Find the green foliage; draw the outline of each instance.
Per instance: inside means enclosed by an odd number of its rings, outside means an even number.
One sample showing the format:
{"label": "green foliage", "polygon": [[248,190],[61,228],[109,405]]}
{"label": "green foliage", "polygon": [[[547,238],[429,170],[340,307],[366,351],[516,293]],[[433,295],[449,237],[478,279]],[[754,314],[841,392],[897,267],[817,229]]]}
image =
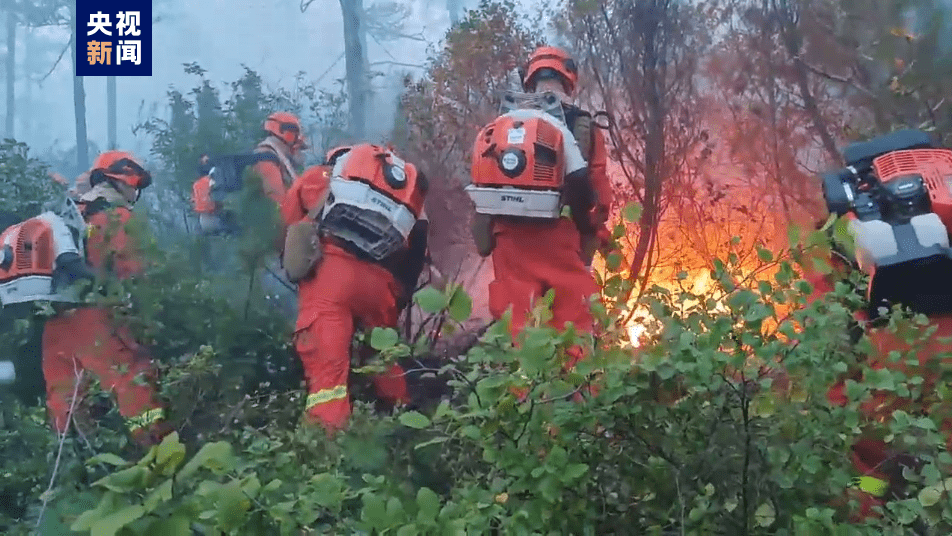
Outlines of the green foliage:
{"label": "green foliage", "polygon": [[39,159],[29,155],[29,148],[24,144],[11,139],[5,139],[0,142],[0,211],[10,212],[21,220],[34,216],[42,212],[46,203],[52,200],[61,198],[66,188],[53,180],[48,174],[48,167]]}
{"label": "green foliage", "polygon": [[[190,308],[215,312],[199,328],[191,316],[172,328],[169,314],[140,313],[154,329],[151,341],[166,366],[164,388],[187,442],[174,435],[142,456],[114,455],[117,447],[102,443],[85,467],[70,466],[72,472],[85,472],[91,488],[58,489],[53,518],[83,534],[146,534],[192,530],[230,534],[296,534],[305,528],[318,532],[428,534],[471,532],[591,534],[612,533],[665,534],[901,534],[918,519],[928,520],[940,531],[949,529],[952,507],[942,486],[950,461],[937,425],[947,390],[938,388],[930,415],[899,411],[881,424],[866,423],[859,405],[876,390],[916,397],[922,386],[912,375],[870,370],[846,336],[854,297],[844,285],[821,301],[806,306],[795,266],[783,259],[776,275],[749,288],[736,283],[737,266],[720,262],[712,277],[723,297],[719,300],[655,288],[641,302],[656,320],[647,345],[634,352],[615,325],[621,307],[611,302],[595,306],[602,325],[598,340],[532,323],[513,346],[505,321],[493,325],[464,359],[447,363],[443,369],[454,376],[455,397],[430,411],[408,410],[395,416],[369,415],[359,402],[350,429],[329,441],[319,429],[295,426],[301,398],[294,388],[233,387],[243,352],[278,351],[265,340],[220,337],[242,324],[234,311],[214,301],[195,301]],[[891,502],[883,519],[865,527],[846,525],[845,512],[835,505],[854,476],[847,449],[860,433],[878,433],[925,461],[925,467],[910,477],[909,499]],[[457,286],[441,291],[426,288],[414,297],[420,307],[461,322],[469,303]],[[832,407],[825,397],[830,384],[852,370],[866,381],[848,383],[849,404]],[[392,329],[375,329],[368,343],[386,359],[405,345]],[[201,292],[186,281],[150,301],[172,304]],[[560,372],[562,363],[577,344],[592,355],[569,373]],[[914,337],[924,328],[900,315],[892,324]],[[213,343],[188,356],[184,353],[194,339]],[[36,493],[45,483],[34,477],[21,493]],[[153,277],[170,282],[160,269]]]}

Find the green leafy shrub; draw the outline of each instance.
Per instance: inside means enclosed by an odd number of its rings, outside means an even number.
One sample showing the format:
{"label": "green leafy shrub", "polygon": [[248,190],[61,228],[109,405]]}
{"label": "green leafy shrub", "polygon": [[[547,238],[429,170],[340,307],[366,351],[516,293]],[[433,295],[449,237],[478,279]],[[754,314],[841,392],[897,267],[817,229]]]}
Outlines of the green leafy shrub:
{"label": "green leafy shrub", "polygon": [[[641,301],[657,322],[648,344],[634,350],[612,325],[622,305],[610,300],[595,306],[604,326],[599,339],[544,327],[545,306],[536,310],[537,322],[525,330],[514,347],[505,320],[493,325],[466,357],[443,366],[455,378],[456,395],[430,411],[404,411],[394,417],[372,416],[359,403],[351,430],[328,441],[320,431],[293,427],[294,403],[276,393],[256,403],[262,414],[287,417],[253,423],[244,407],[221,435],[190,457],[174,437],[135,464],[113,460],[119,469],[93,486],[100,504],[73,521],[75,529],[125,519],[125,534],[145,533],[165,524],[236,534],[295,534],[306,527],[315,532],[424,534],[467,533],[544,534],[906,534],[925,519],[940,533],[949,529],[952,507],[942,483],[949,462],[937,424],[943,413],[896,412],[887,423],[865,423],[859,405],[873,388],[913,397],[916,378],[873,371],[857,358],[867,341],[854,348],[846,335],[857,297],[845,283],[824,299],[806,306],[803,297],[813,289],[798,277],[793,261],[781,259],[773,278],[739,286],[742,269],[720,262],[712,276],[721,299],[653,287]],[[858,434],[879,431],[926,463],[910,480],[909,499],[890,502],[882,519],[864,526],[846,524],[845,511],[836,506],[854,475],[847,453]],[[444,313],[453,323],[469,316],[468,300],[458,287],[442,292],[424,288],[414,299],[425,310]],[[425,349],[389,330],[372,331],[369,342],[380,353],[381,363]],[[825,396],[830,386],[851,368],[865,373],[866,382],[849,382],[850,403],[843,407],[831,407]],[[559,372],[570,346],[587,346],[592,356],[570,373]],[[917,321],[897,313],[894,326],[916,331]],[[527,389],[525,400],[515,397],[516,389]],[[192,473],[183,467],[211,466]]]}

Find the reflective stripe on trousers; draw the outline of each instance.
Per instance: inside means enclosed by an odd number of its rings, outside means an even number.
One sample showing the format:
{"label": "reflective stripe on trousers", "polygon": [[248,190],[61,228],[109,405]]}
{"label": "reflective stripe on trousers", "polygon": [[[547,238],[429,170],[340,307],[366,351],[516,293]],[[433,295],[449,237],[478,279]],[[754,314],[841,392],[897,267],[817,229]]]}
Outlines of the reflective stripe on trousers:
{"label": "reflective stripe on trousers", "polygon": [[886,493],[889,486],[889,482],[875,477],[867,476],[854,478],[852,482],[853,487],[857,488],[864,492],[876,497],[883,497]]}
{"label": "reflective stripe on trousers", "polygon": [[305,410],[309,410],[316,406],[341,399],[346,399],[348,395],[346,385],[339,385],[329,389],[323,389],[315,393],[308,394]]}
{"label": "reflective stripe on trousers", "polygon": [[155,408],[143,412],[136,416],[127,419],[127,425],[131,433],[143,428],[148,426],[163,418],[163,412],[162,408]]}

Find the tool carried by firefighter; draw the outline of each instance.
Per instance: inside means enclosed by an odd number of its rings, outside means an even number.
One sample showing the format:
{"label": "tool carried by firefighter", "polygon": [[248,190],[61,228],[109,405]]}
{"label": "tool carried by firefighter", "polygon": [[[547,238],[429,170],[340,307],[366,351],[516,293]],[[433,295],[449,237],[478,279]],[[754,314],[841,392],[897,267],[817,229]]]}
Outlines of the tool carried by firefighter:
{"label": "tool carried by firefighter", "polygon": [[581,178],[587,178],[588,165],[573,134],[566,125],[563,107],[557,95],[551,92],[531,94],[508,91],[503,96],[498,117],[479,132],[474,145],[471,171],[472,183],[465,188],[474,202],[477,214],[550,219],[559,218],[566,203],[566,185]]}
{"label": "tool carried by firefighter", "polygon": [[389,149],[371,144],[355,145],[336,160],[330,178],[329,194],[323,208],[319,226],[320,234],[335,237],[355,256],[381,262],[406,246],[412,230],[423,212],[424,198],[427,187],[425,178],[414,165],[404,161]]}
{"label": "tool carried by firefighter", "polygon": [[244,174],[247,167],[265,161],[271,161],[281,166],[281,161],[276,154],[269,152],[254,153],[218,156],[210,159],[209,181],[211,201],[219,205],[224,203],[228,195],[241,191],[244,185]]}
{"label": "tool carried by firefighter", "polygon": [[847,167],[823,175],[823,193],[830,213],[849,218],[849,230],[855,242],[856,260],[860,268],[870,275],[867,297],[870,317],[876,318],[880,307],[901,304],[926,315],[952,312],[952,290],[947,283],[952,270],[952,253],[948,233],[952,225],[952,150],[936,147],[926,133],[916,130],[903,130],[849,146],[842,152]]}
{"label": "tool carried by firefighter", "polygon": [[48,211],[6,229],[0,235],[0,304],[5,305],[37,301],[46,301],[64,303],[78,303],[81,299],[78,290],[70,284],[78,279],[94,279],[86,264],[85,243],[86,225],[80,212],[73,200],[67,197],[60,209]]}
{"label": "tool carried by firefighter", "polygon": [[[318,230],[319,221],[326,202],[330,194],[331,189],[327,188],[317,202],[308,212],[303,220],[293,223],[287,227],[284,248],[282,252],[281,262],[289,281],[295,284],[312,274],[314,269],[318,264],[322,256],[322,252]],[[322,173],[326,179],[329,171],[324,167],[320,167],[315,170],[309,170],[305,173]]]}

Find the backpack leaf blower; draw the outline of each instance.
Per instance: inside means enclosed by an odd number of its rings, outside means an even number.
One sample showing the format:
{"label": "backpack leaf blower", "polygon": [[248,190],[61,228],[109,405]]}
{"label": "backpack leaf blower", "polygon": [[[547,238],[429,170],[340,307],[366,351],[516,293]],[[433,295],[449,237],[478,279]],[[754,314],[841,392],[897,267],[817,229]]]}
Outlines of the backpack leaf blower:
{"label": "backpack leaf blower", "polygon": [[870,277],[867,295],[870,319],[879,316],[879,308],[900,304],[925,315],[952,313],[952,252],[948,233],[952,225],[952,150],[935,146],[927,134],[918,130],[901,130],[866,141],[850,144],[842,152],[846,167],[822,175],[824,199],[830,213],[848,217],[848,229],[855,242],[856,262]]}

